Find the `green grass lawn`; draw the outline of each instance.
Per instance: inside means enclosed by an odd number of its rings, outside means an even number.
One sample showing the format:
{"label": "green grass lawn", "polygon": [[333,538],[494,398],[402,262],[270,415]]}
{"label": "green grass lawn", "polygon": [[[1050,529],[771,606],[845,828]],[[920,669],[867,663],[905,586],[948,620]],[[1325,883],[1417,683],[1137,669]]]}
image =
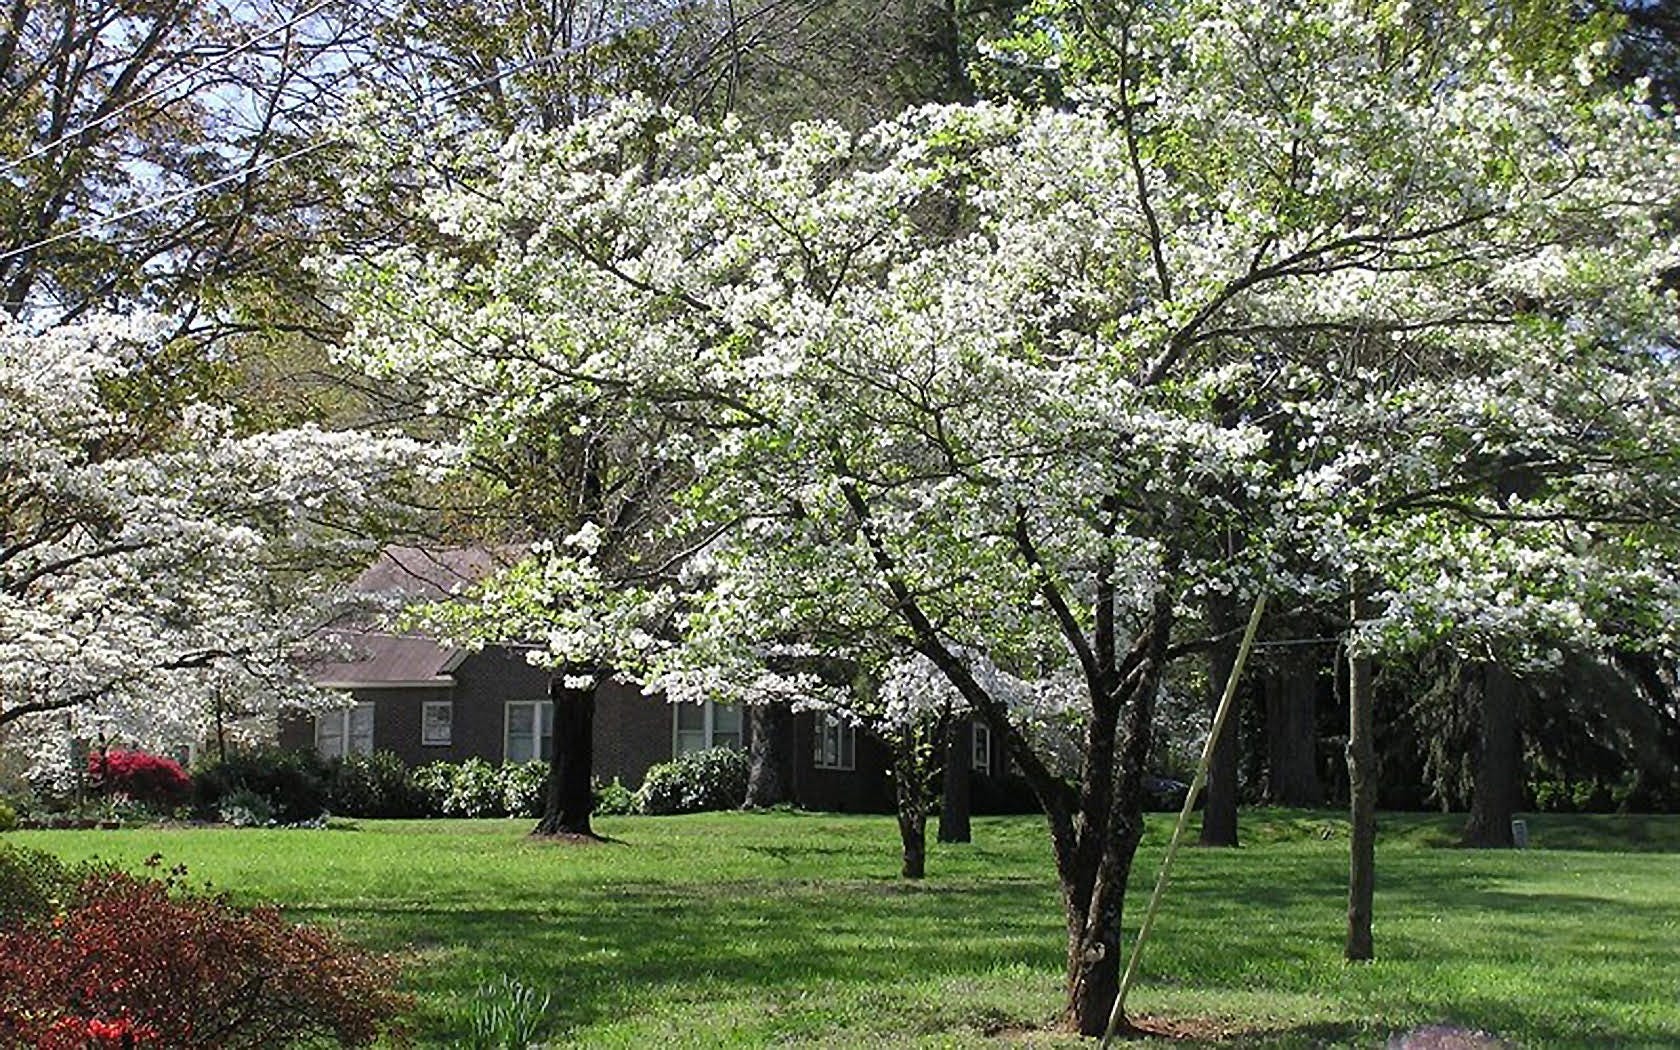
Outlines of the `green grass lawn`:
{"label": "green grass lawn", "polygon": [[[404,954],[423,1045],[449,1045],[463,1034],[465,1007],[480,983],[503,974],[554,993],[548,1036],[561,1046],[1063,1046],[1079,1042],[1044,1029],[1058,1009],[1063,932],[1042,822],[1030,817],[977,818],[972,846],[933,846],[924,883],[897,880],[896,833],[890,818],[778,813],[600,819],[597,829],[615,841],[594,847],[530,841],[517,821],[358,822],[353,828],[317,831],[192,829],[11,833],[14,843],[134,866],[153,852],[247,901],[280,901],[294,917],[338,924],[360,942]],[[1533,850],[1479,853],[1451,848],[1453,819],[1385,814],[1378,856],[1375,964],[1342,963],[1346,825],[1337,815],[1263,810],[1244,814],[1245,847],[1234,851],[1185,850],[1163,909],[1132,1010],[1226,1040],[1192,1045],[1375,1047],[1390,1033],[1423,1022],[1448,1022],[1495,1031],[1524,1047],[1680,1047],[1680,818],[1541,817],[1531,820]],[[1132,891],[1129,931],[1142,911],[1171,823],[1153,817]]]}

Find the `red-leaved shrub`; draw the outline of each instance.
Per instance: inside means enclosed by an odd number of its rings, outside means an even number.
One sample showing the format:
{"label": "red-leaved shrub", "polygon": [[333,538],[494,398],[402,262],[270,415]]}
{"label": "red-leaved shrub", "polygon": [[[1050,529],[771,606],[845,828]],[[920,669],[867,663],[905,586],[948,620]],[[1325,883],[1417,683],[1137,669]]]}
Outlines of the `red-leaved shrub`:
{"label": "red-leaved shrub", "polygon": [[138,802],[167,807],[185,803],[191,794],[191,779],[180,764],[169,758],[135,750],[112,749],[107,751],[93,751],[89,753],[87,774],[93,787],[106,793],[124,795]]}
{"label": "red-leaved shrub", "polygon": [[44,1050],[84,1050],[91,1047],[143,1047],[155,1050],[279,1048],[311,1040],[364,1047],[395,1028],[408,1000],[391,989],[395,973],[390,963],[349,946],[329,930],[285,922],[274,908],[238,909],[222,897],[182,890],[175,878],[161,881],[102,871],[82,884],[74,904],[61,915],[0,930],[0,1047],[35,1047]]}

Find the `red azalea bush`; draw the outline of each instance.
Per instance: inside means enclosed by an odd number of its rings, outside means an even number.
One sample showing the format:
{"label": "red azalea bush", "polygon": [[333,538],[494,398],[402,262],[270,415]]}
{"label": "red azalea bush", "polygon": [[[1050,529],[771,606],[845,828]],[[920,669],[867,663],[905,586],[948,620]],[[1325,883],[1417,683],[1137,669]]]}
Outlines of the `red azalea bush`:
{"label": "red azalea bush", "polygon": [[326,929],[284,922],[275,908],[240,909],[219,896],[183,891],[175,877],[162,881],[98,871],[80,886],[74,904],[61,914],[0,929],[0,1046],[66,1050],[111,1047],[180,1048],[281,1048],[304,1043],[367,1046],[384,1034],[396,1034],[396,1019],[409,1004],[390,988],[395,974],[389,962],[357,950]]}
{"label": "red azalea bush", "polygon": [[185,803],[191,795],[191,779],[179,763],[169,758],[136,750],[111,749],[89,752],[87,773],[92,785],[107,794],[121,794],[139,802],[167,808]]}

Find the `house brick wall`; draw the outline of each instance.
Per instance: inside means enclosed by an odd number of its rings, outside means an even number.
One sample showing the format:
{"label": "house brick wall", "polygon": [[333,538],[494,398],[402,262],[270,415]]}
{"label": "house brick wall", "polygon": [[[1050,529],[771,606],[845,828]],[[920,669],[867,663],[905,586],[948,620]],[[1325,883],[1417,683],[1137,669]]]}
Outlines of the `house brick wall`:
{"label": "house brick wall", "polygon": [[[492,648],[467,656],[453,672],[455,685],[357,688],[351,693],[358,702],[374,702],[374,748],[395,753],[412,767],[440,760],[459,762],[475,756],[497,764],[504,759],[507,702],[545,700],[549,697],[550,672],[530,664],[518,650]],[[675,710],[662,696],[646,696],[634,685],[609,680],[598,692],[594,726],[595,776],[605,782],[617,778],[632,791],[639,787],[651,765],[673,758]],[[855,738],[855,769],[847,770],[818,769],[814,761],[815,715],[805,712],[792,717],[790,789],[794,803],[807,809],[848,812],[881,812],[893,809],[889,753],[883,743],[859,730]],[[452,701],[452,738],[449,745],[431,746],[421,744],[422,703],[432,700]],[[314,747],[314,718],[294,711],[280,717],[279,745],[301,749]],[[750,734],[750,719],[743,719],[743,736]]]}
{"label": "house brick wall", "polygon": [[[447,684],[431,688],[361,688],[350,691],[356,703],[374,703],[373,744],[374,750],[394,752],[408,765],[415,766],[442,759],[458,760],[456,754],[460,749],[455,746],[423,746],[421,742],[422,703],[429,701],[451,700],[453,691]],[[286,712],[280,718],[279,745],[286,748],[305,749],[314,747],[315,718],[299,712]]]}
{"label": "house brick wall", "polygon": [[467,656],[453,673],[456,681],[453,740],[450,754],[434,756],[457,762],[476,755],[498,765],[505,757],[506,703],[522,701],[547,701],[550,688],[550,672],[528,662],[520,651],[492,647]]}
{"label": "house brick wall", "polygon": [[816,717],[812,712],[795,714],[793,738],[793,796],[796,804],[805,809],[845,812],[880,812],[893,810],[895,806],[891,783],[885,772],[890,768],[890,752],[879,740],[860,730],[856,731],[854,752],[855,768],[851,770],[818,769],[814,760]]}
{"label": "house brick wall", "polygon": [[634,686],[609,680],[598,691],[593,735],[595,776],[604,783],[617,778],[632,791],[638,789],[651,765],[671,760],[673,753],[674,715],[670,704],[661,697],[648,697]]}

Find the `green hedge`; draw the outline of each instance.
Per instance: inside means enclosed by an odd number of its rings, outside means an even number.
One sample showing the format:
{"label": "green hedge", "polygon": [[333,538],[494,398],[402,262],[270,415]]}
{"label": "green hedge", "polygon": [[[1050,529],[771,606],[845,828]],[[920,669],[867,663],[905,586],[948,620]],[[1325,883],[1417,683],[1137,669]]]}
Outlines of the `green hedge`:
{"label": "green hedge", "polygon": [[[545,803],[549,765],[542,761],[500,766],[476,757],[457,763],[439,761],[409,770],[398,755],[384,751],[323,762],[313,752],[264,748],[230,754],[226,761],[208,760],[194,770],[195,802],[200,817],[243,825],[312,822],[328,812],[335,816],[378,818],[452,817],[456,818],[541,817]],[[747,771],[747,757],[740,751],[721,749],[693,754],[651,769],[641,791],[633,793],[617,780],[595,787],[596,811],[601,814],[676,813],[739,807],[744,799]]]}
{"label": "green hedge", "polygon": [[219,820],[225,803],[231,802],[247,809],[254,809],[252,798],[263,800],[273,820],[283,824],[311,821],[327,811],[332,785],[332,769],[312,751],[265,747],[231,752],[224,758],[208,757],[196,765],[192,773],[195,807],[201,816]]}
{"label": "green hedge", "polygon": [[715,748],[683,755],[673,761],[652,766],[636,796],[636,812],[648,815],[660,815],[740,808],[744,804],[749,770],[748,756],[741,750],[730,748]]}

